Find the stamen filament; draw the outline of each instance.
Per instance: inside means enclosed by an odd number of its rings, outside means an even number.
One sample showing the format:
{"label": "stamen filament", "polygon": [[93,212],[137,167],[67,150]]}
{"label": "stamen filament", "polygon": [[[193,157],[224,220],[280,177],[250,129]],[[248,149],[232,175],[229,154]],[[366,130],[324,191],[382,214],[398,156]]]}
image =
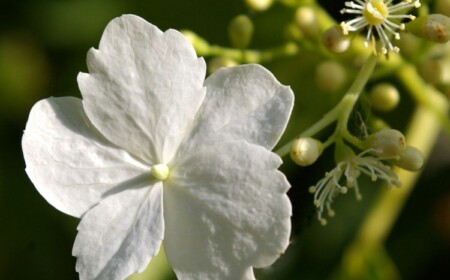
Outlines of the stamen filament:
{"label": "stamen filament", "polygon": [[355,31],[360,30],[368,26],[368,33],[364,42],[364,46],[368,47],[370,38],[374,38],[372,28],[375,28],[377,37],[381,43],[381,51],[384,55],[389,51],[399,52],[399,48],[393,45],[388,35],[386,34],[392,34],[396,40],[399,40],[400,35],[396,30],[404,30],[404,24],[397,24],[391,21],[393,19],[407,19],[414,20],[415,16],[408,14],[393,14],[412,8],[418,8],[420,5],[420,1],[403,1],[393,5],[393,0],[357,0],[345,2],[345,8],[341,10],[341,13],[346,14],[344,13],[358,15],[354,19],[341,23],[344,34],[348,34],[349,31]]}

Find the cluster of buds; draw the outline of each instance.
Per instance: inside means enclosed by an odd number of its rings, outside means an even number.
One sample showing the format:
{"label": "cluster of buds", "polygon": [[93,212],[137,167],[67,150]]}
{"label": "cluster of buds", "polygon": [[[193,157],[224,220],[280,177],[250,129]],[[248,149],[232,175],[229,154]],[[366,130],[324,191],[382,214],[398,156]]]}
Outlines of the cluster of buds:
{"label": "cluster of buds", "polygon": [[375,155],[380,159],[389,161],[392,164],[409,171],[417,171],[421,169],[424,163],[424,159],[420,151],[414,147],[406,145],[406,141],[404,136],[400,131],[393,129],[385,129],[387,130],[382,130],[368,137],[365,141],[365,145],[367,146],[370,153]]}
{"label": "cluster of buds", "polygon": [[[326,209],[328,217],[334,216],[334,212],[331,205],[337,195],[346,193],[353,188],[357,201],[362,198],[358,183],[358,179],[360,175],[364,174],[370,177],[372,181],[385,181],[389,187],[402,185],[397,175],[391,167],[391,164],[410,171],[416,171],[422,168],[424,161],[422,154],[416,148],[406,145],[406,139],[400,131],[392,129],[386,129],[373,134],[366,138],[364,145],[366,149],[358,154],[341,140],[336,141],[335,153],[336,167],[330,171],[315,185],[310,187],[309,191],[314,194],[314,205],[317,207],[318,219],[322,225],[326,225],[327,221],[323,214]],[[291,153],[292,160],[302,166],[310,165],[315,162],[322,152],[323,146],[321,142],[312,138],[297,138],[292,148]]]}

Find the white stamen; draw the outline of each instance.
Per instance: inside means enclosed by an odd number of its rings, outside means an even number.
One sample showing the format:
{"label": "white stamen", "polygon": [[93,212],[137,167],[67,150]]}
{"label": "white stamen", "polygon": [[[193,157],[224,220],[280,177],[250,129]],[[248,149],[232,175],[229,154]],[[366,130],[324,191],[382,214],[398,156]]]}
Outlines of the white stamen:
{"label": "white stamen", "polygon": [[[314,193],[314,198],[313,202],[317,209],[318,219],[321,223],[326,220],[322,217],[322,212],[326,209],[329,217],[334,216],[334,212],[331,206],[334,198],[340,194],[346,194],[349,188],[354,189],[356,199],[361,201],[362,197],[359,188],[358,181],[357,181],[360,174],[364,174],[370,177],[374,181],[379,179],[385,181],[390,185],[400,186],[400,182],[397,175],[390,167],[382,162],[383,159],[369,154],[373,152],[373,149],[369,149],[362,152],[350,160],[341,162],[332,170],[326,173],[324,178],[321,179],[316,185],[309,188],[309,192]],[[344,180],[347,185],[347,187],[341,185]]]}
{"label": "white stamen", "polygon": [[368,26],[368,32],[364,44],[365,48],[369,46],[370,38],[374,37],[372,28],[375,28],[377,36],[381,43],[381,53],[385,54],[389,51],[399,52],[399,48],[391,43],[388,34],[392,34],[396,40],[400,40],[400,35],[395,29],[404,30],[406,26],[402,23],[398,25],[390,20],[395,19],[407,19],[414,20],[415,16],[408,14],[393,14],[411,8],[417,8],[421,6],[420,1],[403,1],[394,5],[392,0],[357,0],[344,2],[345,8],[341,10],[341,14],[353,14],[357,15],[356,18],[341,23],[342,31],[346,35],[350,32],[360,30]]}

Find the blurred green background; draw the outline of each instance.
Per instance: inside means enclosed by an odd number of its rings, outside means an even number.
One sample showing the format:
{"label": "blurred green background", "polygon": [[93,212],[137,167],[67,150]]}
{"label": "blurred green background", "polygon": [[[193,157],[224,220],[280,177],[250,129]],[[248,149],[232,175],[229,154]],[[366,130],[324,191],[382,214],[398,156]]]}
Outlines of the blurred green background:
{"label": "blurred green background", "polygon": [[[70,256],[78,220],[57,211],[40,196],[26,176],[21,147],[21,138],[31,106],[38,100],[51,96],[80,96],[76,81],[77,72],[86,71],[85,58],[89,47],[97,47],[104,27],[112,18],[128,13],[137,14],[164,30],[171,28],[192,30],[212,44],[229,46],[227,27],[230,20],[238,14],[245,14],[255,22],[255,36],[249,48],[261,49],[279,46],[286,42],[285,29],[293,20],[295,9],[276,2],[269,10],[262,12],[251,11],[242,0],[167,0],[163,1],[113,0],[3,0],[0,4],[0,252],[0,279],[79,279],[75,269],[75,258]],[[357,202],[350,196],[339,198],[334,205],[337,215],[324,228],[317,223],[311,195],[306,190],[323,176],[324,171],[332,167],[332,161],[324,159],[316,165],[305,168],[294,168],[287,159],[283,168],[293,186],[289,193],[294,206],[292,244],[284,256],[272,267],[257,271],[258,279],[333,279],[341,263],[342,252],[354,236],[379,188],[372,184],[362,184],[363,202]],[[416,188],[408,201],[386,243],[386,262],[393,262],[400,279],[450,279],[450,154],[449,136],[443,134],[438,141]],[[265,64],[282,83],[290,85],[296,94],[296,106],[293,119],[286,135],[293,136],[312,123],[338,101],[345,88],[333,94],[318,89],[313,76],[315,66],[325,58],[306,50],[293,57],[279,59]],[[382,115],[400,129],[407,128],[397,122],[406,118],[409,108]],[[322,1],[324,6],[334,15],[344,1]],[[348,69],[347,86],[356,70],[345,64]],[[378,279],[375,265],[373,273],[367,273],[367,279]],[[403,104],[413,104],[406,95]]]}

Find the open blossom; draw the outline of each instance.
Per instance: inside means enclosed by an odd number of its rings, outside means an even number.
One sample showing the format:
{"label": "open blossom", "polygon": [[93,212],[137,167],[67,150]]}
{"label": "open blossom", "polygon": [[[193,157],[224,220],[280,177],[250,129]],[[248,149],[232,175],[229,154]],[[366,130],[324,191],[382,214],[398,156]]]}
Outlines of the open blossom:
{"label": "open blossom", "polygon": [[358,0],[354,1],[345,2],[346,8],[342,9],[340,13],[355,14],[358,16],[357,17],[348,21],[340,23],[344,34],[348,34],[349,31],[357,31],[367,26],[368,30],[365,42],[366,48],[369,44],[370,40],[374,40],[373,35],[375,32],[381,43],[381,50],[384,55],[389,51],[399,52],[399,48],[393,45],[390,39],[391,34],[396,40],[400,39],[400,35],[396,30],[404,30],[406,26],[402,23],[396,23],[395,20],[409,19],[412,20],[416,18],[410,14],[403,14],[398,12],[420,7],[420,1],[403,0],[396,4],[392,4],[393,0]]}
{"label": "open blossom", "polygon": [[396,173],[387,165],[382,162],[382,158],[366,154],[373,152],[373,149],[369,149],[347,160],[338,163],[336,167],[325,175],[316,185],[309,188],[309,192],[314,193],[314,203],[318,210],[318,219],[322,225],[326,225],[326,220],[323,216],[323,211],[326,210],[329,217],[334,216],[334,212],[331,207],[332,202],[337,195],[347,193],[349,189],[354,189],[357,201],[362,198],[358,184],[358,177],[362,174],[370,176],[371,180],[375,181],[379,179],[387,182],[389,186],[400,186],[401,183]]}
{"label": "open blossom", "polygon": [[27,173],[37,189],[47,201],[62,212],[81,218],[73,250],[77,260],[76,269],[82,279],[123,279],[135,272],[142,271],[153,256],[157,254],[163,240],[168,259],[179,279],[254,279],[252,267],[263,267],[272,264],[287,248],[290,232],[291,205],[286,193],[290,186],[283,174],[277,170],[282,160],[271,151],[284,130],[293,106],[293,92],[278,82],[269,71],[258,65],[247,65],[219,70],[205,80],[205,64],[203,58],[198,58],[188,40],[177,31],[171,30],[164,32],[137,16],[128,15],[112,20],[104,32],[98,49],[90,49],[87,59],[89,73],[79,73],[78,82],[83,98],[67,97],[44,99],[32,108],[22,141]]}

